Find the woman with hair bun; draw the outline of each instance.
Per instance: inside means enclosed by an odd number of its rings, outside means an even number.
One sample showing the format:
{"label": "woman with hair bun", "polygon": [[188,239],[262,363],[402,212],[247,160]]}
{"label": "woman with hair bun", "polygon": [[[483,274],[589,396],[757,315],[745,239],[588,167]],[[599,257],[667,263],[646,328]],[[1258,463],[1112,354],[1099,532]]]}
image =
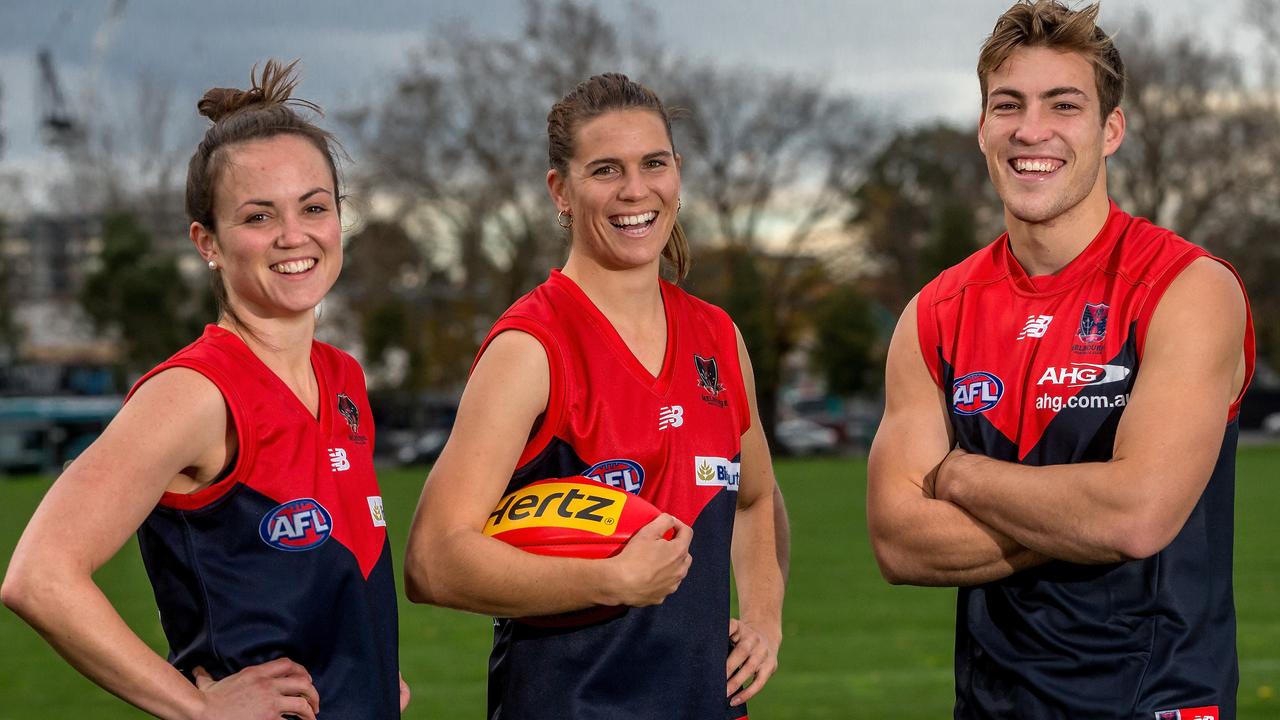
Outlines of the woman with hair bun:
{"label": "woman with hair bun", "polygon": [[[199,339],[142,377],[102,436],[61,474],[36,511],[15,550],[0,596],[82,674],[133,705],[161,718],[248,719],[289,717],[380,718],[398,718],[409,694],[398,674],[396,592],[381,500],[372,465],[373,430],[361,367],[348,355],[314,339],[316,307],[337,279],[342,263],[339,186],[331,136],[295,111],[316,105],[291,98],[294,68],[270,61],[246,90],[213,88],[198,102],[199,111],[213,123],[190,160],[186,192],[191,238],[209,268],[222,313]],[[134,635],[91,578],[136,530],[170,649],[168,663]]]}
{"label": "woman with hair bun", "polygon": [[[494,615],[497,619],[489,676],[489,720],[746,718],[746,701],[760,690],[776,669],[789,534],[755,402],[751,367],[741,335],[727,314],[659,278],[664,258],[678,281],[688,269],[689,249],[678,221],[681,159],[673,147],[668,111],[653,91],[617,73],[590,77],[553,106],[548,118],[550,196],[570,244],[565,266],[507,310],[484,341],[461,401],[456,425],[423,490],[406,557],[406,590],[411,600]],[[601,560],[535,556],[481,533],[500,497],[538,480],[583,475],[634,492],[665,512],[635,534],[616,556]],[[559,628],[513,619],[577,611],[595,605],[631,607],[619,616]],[[730,559],[741,618],[730,618]]]}

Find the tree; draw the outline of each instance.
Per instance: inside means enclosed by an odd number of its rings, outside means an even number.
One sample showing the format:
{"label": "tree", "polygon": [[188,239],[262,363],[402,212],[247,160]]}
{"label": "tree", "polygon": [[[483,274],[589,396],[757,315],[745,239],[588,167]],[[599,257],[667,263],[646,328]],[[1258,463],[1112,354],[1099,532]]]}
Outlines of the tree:
{"label": "tree", "polygon": [[[1150,31],[1151,18],[1140,15],[1135,21],[1140,30],[1118,36],[1128,71],[1129,88],[1124,104],[1128,125],[1125,141],[1109,165],[1109,188],[1125,210],[1165,226],[1231,261],[1243,277],[1253,306],[1260,354],[1280,366],[1280,326],[1271,320],[1280,312],[1280,289],[1273,280],[1280,271],[1280,251],[1276,250],[1275,231],[1280,228],[1280,179],[1274,170],[1280,162],[1280,118],[1273,89],[1249,85],[1241,59],[1230,51],[1210,49],[1194,31],[1163,37]],[[1266,39],[1278,39],[1276,3],[1257,1],[1250,3]]]}
{"label": "tree", "polygon": [[1003,223],[998,199],[991,188],[984,159],[978,147],[975,134],[946,125],[940,124],[899,130],[869,164],[864,182],[855,190],[855,211],[849,216],[849,225],[863,237],[871,267],[869,283],[873,295],[896,315],[922,286],[944,269],[964,259],[1001,232]]}
{"label": "tree", "polygon": [[143,372],[180,348],[199,332],[200,321],[192,304],[199,302],[200,295],[193,297],[180,276],[175,259],[172,255],[155,249],[149,235],[134,216],[126,212],[114,212],[106,215],[103,221],[100,266],[87,276],[81,295],[81,304],[99,331],[118,338],[125,358],[121,370],[127,374]]}

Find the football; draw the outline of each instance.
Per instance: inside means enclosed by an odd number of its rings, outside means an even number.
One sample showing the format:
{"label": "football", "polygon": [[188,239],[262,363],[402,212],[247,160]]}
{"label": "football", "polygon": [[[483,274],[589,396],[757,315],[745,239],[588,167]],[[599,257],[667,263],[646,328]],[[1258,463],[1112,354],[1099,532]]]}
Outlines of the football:
{"label": "football", "polygon": [[[503,497],[489,517],[483,533],[533,554],[591,559],[602,559],[616,555],[638,530],[662,513],[658,508],[638,496],[587,478],[575,476],[534,482]],[[568,613],[519,619],[530,624],[548,626],[567,626],[597,622],[622,614],[626,607],[599,607]],[[668,539],[674,534],[669,530]]]}

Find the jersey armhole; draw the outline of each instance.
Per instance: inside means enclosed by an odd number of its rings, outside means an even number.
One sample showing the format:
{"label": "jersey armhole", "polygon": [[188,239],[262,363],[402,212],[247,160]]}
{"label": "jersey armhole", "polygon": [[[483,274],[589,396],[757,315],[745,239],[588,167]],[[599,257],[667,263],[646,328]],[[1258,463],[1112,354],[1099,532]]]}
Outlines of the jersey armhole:
{"label": "jersey armhole", "polygon": [[233,386],[221,372],[212,366],[191,357],[172,359],[148,372],[130,390],[125,402],[147,381],[159,373],[170,368],[180,367],[195,371],[213,383],[221,395],[235,427],[237,447],[228,464],[209,485],[190,493],[177,493],[165,491],[158,502],[159,506],[179,510],[191,511],[206,507],[218,500],[239,484],[250,468],[256,453],[256,438],[246,430],[249,424],[247,413]]}
{"label": "jersey armhole", "polygon": [[1233,274],[1239,284],[1245,302],[1246,322],[1243,350],[1245,354],[1245,374],[1240,390],[1229,408],[1228,422],[1237,419],[1243,398],[1251,383],[1255,369],[1255,357],[1256,353],[1254,327],[1248,295],[1243,282],[1235,268],[1228,262],[1211,254],[1197,246],[1193,246],[1173,260],[1152,284],[1138,312],[1136,331],[1136,349],[1138,362],[1141,363],[1144,354],[1146,337],[1150,322],[1160,299],[1175,279],[1193,262],[1204,256],[1223,265]]}
{"label": "jersey armhole", "polygon": [[752,425],[750,399],[747,395],[745,380],[741,358],[738,352],[738,330],[735,324],[725,311],[722,314],[727,334],[726,342],[733,350],[733,372],[730,379],[735,407],[740,408],[739,429],[739,435],[745,435]]}
{"label": "jersey armhole", "polygon": [[939,355],[940,342],[934,307],[936,280],[924,286],[917,296],[915,309],[917,338],[921,354],[928,371],[937,386],[941,388],[943,384],[941,361]]}
{"label": "jersey armhole", "polygon": [[478,351],[472,366],[472,371],[491,342],[499,335],[507,331],[519,331],[530,335],[540,343],[546,355],[549,371],[549,382],[547,407],[535,430],[527,440],[516,465],[516,469],[523,467],[545,449],[561,430],[564,419],[567,394],[564,361],[554,337],[543,325],[529,318],[518,316],[510,316],[499,319]]}

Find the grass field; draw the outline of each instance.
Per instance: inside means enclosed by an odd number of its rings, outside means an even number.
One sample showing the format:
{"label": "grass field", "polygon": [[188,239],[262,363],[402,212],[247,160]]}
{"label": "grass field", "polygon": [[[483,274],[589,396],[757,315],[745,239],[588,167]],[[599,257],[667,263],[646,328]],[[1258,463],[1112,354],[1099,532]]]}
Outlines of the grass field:
{"label": "grass field", "polygon": [[[779,673],[751,706],[754,719],[949,718],[952,695],[951,660],[955,590],[890,587],[878,577],[865,530],[865,463],[851,460],[780,461],[776,468],[790,508],[793,531],[793,567],[785,615],[785,636]],[[1242,449],[1239,460],[1235,570],[1241,674],[1239,703],[1241,719],[1280,718],[1280,480],[1280,447]],[[484,718],[485,667],[490,635],[489,619],[403,603],[401,609],[401,663],[415,694],[406,718]],[[37,635],[6,610],[0,609],[0,720],[47,718],[137,718],[141,715],[84,680],[55,655]],[[133,542],[99,573],[99,582],[132,626],[154,647],[163,648],[158,615]],[[45,478],[0,481],[0,563],[6,563],[21,530],[49,482]],[[393,541],[401,548],[424,473],[420,470],[387,472],[380,475]]]}

